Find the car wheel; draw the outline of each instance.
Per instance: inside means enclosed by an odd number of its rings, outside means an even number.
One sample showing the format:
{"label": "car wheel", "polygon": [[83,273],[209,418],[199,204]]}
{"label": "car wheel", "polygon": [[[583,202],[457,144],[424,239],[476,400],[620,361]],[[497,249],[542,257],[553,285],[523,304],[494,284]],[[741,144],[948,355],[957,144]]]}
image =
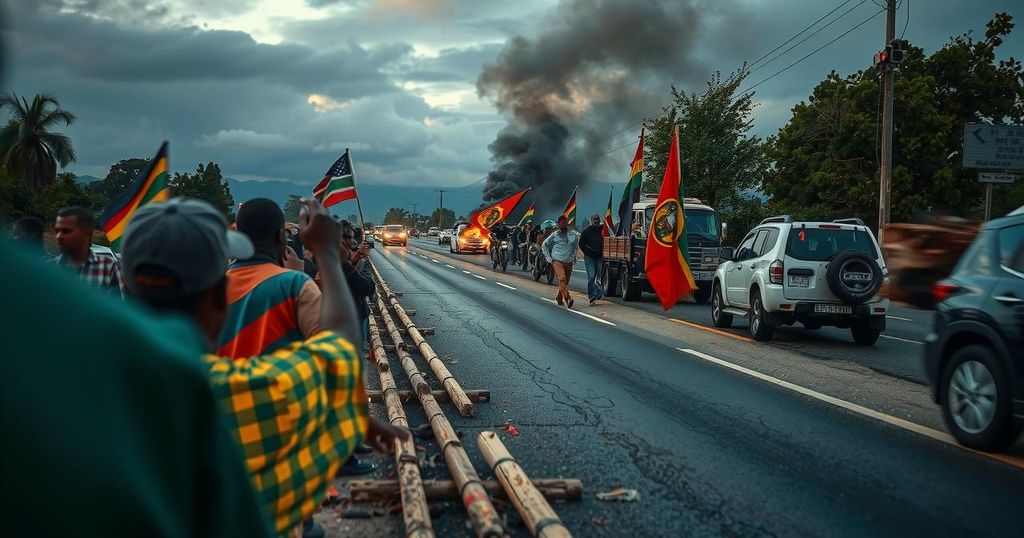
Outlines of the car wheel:
{"label": "car wheel", "polygon": [[720,286],[716,284],[713,291],[711,301],[712,320],[714,326],[722,328],[728,328],[732,326],[733,319],[733,315],[728,313],[724,312],[724,303],[721,292]]}
{"label": "car wheel", "polygon": [[851,327],[851,333],[854,340],[858,345],[872,345],[876,343],[881,333],[881,329],[870,328],[866,321],[853,322],[855,323]]}
{"label": "car wheel", "polygon": [[948,429],[961,444],[971,448],[986,451],[1000,451],[1012,445],[1020,432],[1020,426],[1014,425],[1011,410],[1011,388],[1007,374],[991,349],[982,345],[968,345],[956,351],[945,366],[939,392],[944,421]]}
{"label": "car wheel", "polygon": [[605,296],[610,297],[617,295],[617,277],[609,263],[605,263],[604,266],[602,279],[605,285]]}
{"label": "car wheel", "polygon": [[752,339],[759,341],[769,341],[772,337],[774,328],[767,320],[767,313],[764,308],[759,292],[755,291],[751,297],[751,307],[748,315],[749,319],[749,329]]}
{"label": "car wheel", "polygon": [[706,304],[712,296],[712,292],[705,288],[699,288],[693,291],[693,298],[696,303],[701,304]]}

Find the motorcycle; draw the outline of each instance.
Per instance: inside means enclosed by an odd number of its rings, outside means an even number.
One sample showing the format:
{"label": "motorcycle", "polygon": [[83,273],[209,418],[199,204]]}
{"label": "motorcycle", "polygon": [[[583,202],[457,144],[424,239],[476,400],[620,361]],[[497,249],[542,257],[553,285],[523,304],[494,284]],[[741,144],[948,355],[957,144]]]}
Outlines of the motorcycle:
{"label": "motorcycle", "polygon": [[500,241],[500,243],[493,248],[491,252],[492,269],[496,270],[500,267],[502,272],[506,272],[508,265],[508,251],[509,247],[507,241]]}
{"label": "motorcycle", "polygon": [[554,279],[554,271],[553,266],[544,256],[537,247],[533,247],[531,250],[536,249],[533,270],[533,277],[535,281],[539,282],[541,277],[545,276],[548,284],[552,284]]}
{"label": "motorcycle", "polygon": [[533,250],[535,246],[531,244],[524,244],[520,246],[521,251],[519,256],[521,263],[521,270],[525,272],[531,270],[531,258],[533,255]]}

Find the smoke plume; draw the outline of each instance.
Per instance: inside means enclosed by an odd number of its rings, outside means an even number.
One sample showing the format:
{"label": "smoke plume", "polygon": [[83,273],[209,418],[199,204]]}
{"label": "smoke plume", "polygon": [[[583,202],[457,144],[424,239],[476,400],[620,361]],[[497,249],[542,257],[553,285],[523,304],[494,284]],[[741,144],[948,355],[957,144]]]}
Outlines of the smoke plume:
{"label": "smoke plume", "polygon": [[487,63],[477,81],[478,95],[490,98],[509,121],[489,146],[495,166],[484,182],[484,201],[495,201],[529,186],[534,187],[541,204],[563,204],[574,185],[584,186],[609,149],[610,136],[619,129],[657,111],[666,102],[670,83],[685,86],[704,80],[710,69],[694,57],[694,49],[704,26],[702,19],[709,10],[721,15],[725,0],[563,0],[550,16],[542,20],[536,38],[512,37],[493,63]]}

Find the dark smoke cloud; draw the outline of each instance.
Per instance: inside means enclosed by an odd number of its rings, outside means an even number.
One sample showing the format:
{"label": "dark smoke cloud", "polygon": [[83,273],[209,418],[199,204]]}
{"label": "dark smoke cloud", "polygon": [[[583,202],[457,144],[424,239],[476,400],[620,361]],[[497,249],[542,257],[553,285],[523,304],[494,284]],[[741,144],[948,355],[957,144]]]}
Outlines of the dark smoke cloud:
{"label": "dark smoke cloud", "polygon": [[479,95],[492,99],[499,111],[509,117],[508,123],[489,146],[495,165],[484,185],[484,201],[494,201],[531,185],[543,203],[562,204],[574,186],[585,184],[608,149],[609,134],[656,111],[667,100],[669,83],[686,86],[704,80],[710,70],[694,56],[695,47],[706,25],[702,20],[708,12],[719,16],[728,12],[733,0],[563,0],[533,39],[517,36],[509,40],[494,62],[486,64],[476,83]]}

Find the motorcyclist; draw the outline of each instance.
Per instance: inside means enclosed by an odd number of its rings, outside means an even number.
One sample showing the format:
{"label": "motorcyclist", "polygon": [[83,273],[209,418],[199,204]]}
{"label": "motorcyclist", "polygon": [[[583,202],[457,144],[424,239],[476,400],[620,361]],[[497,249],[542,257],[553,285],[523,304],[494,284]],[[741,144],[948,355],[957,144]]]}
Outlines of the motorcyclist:
{"label": "motorcyclist", "polygon": [[521,226],[516,236],[516,242],[518,246],[517,250],[519,251],[517,255],[523,268],[527,270],[529,263],[528,258],[530,239],[534,227],[532,222],[528,222]]}
{"label": "motorcyclist", "polygon": [[489,253],[492,260],[497,260],[497,250],[500,246],[502,242],[508,241],[510,234],[509,228],[504,223],[500,223],[490,230],[490,234],[491,240]]}
{"label": "motorcyclist", "polygon": [[519,250],[521,230],[518,225],[511,228],[509,240],[510,247],[509,254],[509,263],[515,266],[518,262],[519,256]]}

